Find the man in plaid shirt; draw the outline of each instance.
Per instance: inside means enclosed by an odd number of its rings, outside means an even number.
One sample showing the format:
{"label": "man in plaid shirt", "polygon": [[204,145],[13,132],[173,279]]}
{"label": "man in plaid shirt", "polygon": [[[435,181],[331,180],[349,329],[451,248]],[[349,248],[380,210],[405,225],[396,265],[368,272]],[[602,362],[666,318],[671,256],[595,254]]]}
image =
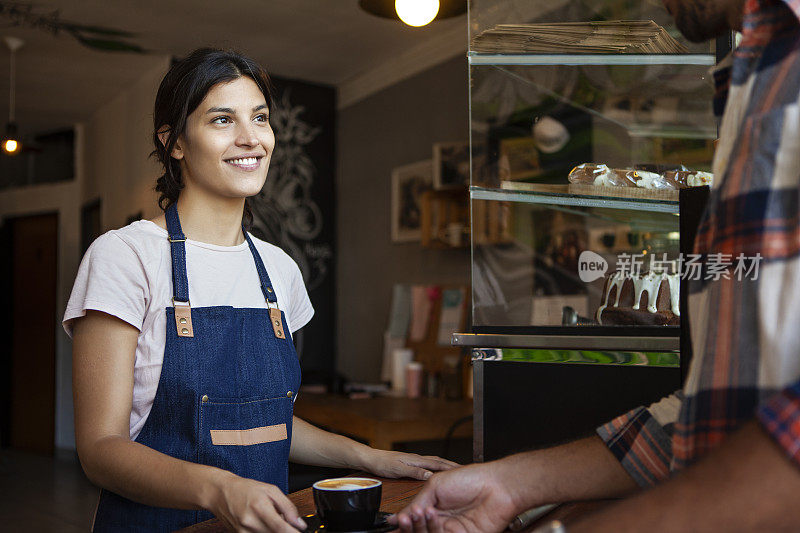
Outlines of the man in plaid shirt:
{"label": "man in plaid shirt", "polygon": [[681,30],[691,41],[704,41],[734,29],[742,32],[742,42],[716,69],[715,111],[724,111],[714,163],[715,184],[694,245],[698,254],[763,258],[758,275],[741,279],[731,276],[690,284],[690,320],[694,358],[683,390],[651,406],[638,408],[597,429],[598,436],[555,448],[524,453],[481,465],[474,465],[435,475],[410,506],[397,515],[401,529],[417,531],[500,531],[521,511],[546,503],[633,495],[568,531],[800,531],[800,0],[663,0]]}

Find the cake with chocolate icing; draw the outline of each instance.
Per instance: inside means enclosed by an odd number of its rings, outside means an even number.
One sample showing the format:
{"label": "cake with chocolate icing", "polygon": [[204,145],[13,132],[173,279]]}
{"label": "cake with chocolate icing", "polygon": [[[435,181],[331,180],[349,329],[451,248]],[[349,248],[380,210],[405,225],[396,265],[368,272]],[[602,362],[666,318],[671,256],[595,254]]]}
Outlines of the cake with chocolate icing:
{"label": "cake with chocolate icing", "polygon": [[596,314],[597,322],[602,325],[680,325],[679,294],[679,274],[655,273],[633,274],[616,271],[606,277],[601,303]]}

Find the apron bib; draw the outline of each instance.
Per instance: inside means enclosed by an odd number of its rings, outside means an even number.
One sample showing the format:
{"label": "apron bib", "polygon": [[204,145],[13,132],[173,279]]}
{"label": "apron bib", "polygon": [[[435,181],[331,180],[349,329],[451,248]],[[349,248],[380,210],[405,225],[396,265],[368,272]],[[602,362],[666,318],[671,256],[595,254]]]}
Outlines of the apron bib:
{"label": "apron bib", "polygon": [[[152,409],[136,441],[175,458],[228,470],[240,476],[275,485],[285,493],[288,489],[288,461],[292,429],[293,401],[300,385],[300,366],[283,312],[278,309],[276,295],[258,251],[243,227],[243,232],[254,260],[268,308],[236,308],[229,306],[190,308],[184,240],[176,207],[174,203],[165,211],[172,258],[173,306],[165,309],[167,321],[164,360]],[[213,517],[210,512],[152,507],[134,502],[109,491],[102,490],[93,528],[96,533],[111,531],[173,531]]]}

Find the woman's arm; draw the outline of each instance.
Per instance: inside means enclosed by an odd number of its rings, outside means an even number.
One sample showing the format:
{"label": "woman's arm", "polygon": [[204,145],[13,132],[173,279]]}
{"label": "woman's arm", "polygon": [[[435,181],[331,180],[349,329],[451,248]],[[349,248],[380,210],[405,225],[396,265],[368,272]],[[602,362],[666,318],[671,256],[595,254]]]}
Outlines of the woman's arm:
{"label": "woman's arm", "polygon": [[293,433],[289,459],[294,462],[319,466],[350,468],[367,471],[379,476],[392,478],[407,477],[424,480],[429,478],[433,471],[448,470],[458,465],[442,458],[375,449],[342,436],[322,430],[295,416],[293,420]]}
{"label": "woman's arm", "polygon": [[128,498],[148,505],[186,509],[207,509],[238,531],[245,527],[253,531],[293,531],[287,522],[306,528],[292,503],[274,486],[243,478],[223,470],[176,459],[129,440],[129,421],[132,403],[134,359],[139,330],[120,319],[99,311],[88,311],[85,317],[75,319],[73,327],[73,386],[77,451],[86,474],[95,484]]}

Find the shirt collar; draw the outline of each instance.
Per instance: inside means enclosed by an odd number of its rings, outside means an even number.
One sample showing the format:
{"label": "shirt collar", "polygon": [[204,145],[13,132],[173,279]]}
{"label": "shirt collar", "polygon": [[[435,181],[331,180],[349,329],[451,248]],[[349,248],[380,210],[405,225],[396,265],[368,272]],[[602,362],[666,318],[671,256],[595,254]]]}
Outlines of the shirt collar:
{"label": "shirt collar", "polygon": [[794,21],[800,23],[800,0],[779,0],[783,3],[791,10],[797,19],[798,20]]}
{"label": "shirt collar", "polygon": [[[714,111],[717,116],[721,116],[724,110],[733,75],[734,66],[738,59],[758,56],[763,48],[772,38],[775,32],[781,27],[800,24],[800,0],[744,0],[741,43],[711,70],[715,84]],[[782,11],[780,5],[785,5],[795,17],[790,20],[784,19],[778,23],[770,16],[776,11]]]}

